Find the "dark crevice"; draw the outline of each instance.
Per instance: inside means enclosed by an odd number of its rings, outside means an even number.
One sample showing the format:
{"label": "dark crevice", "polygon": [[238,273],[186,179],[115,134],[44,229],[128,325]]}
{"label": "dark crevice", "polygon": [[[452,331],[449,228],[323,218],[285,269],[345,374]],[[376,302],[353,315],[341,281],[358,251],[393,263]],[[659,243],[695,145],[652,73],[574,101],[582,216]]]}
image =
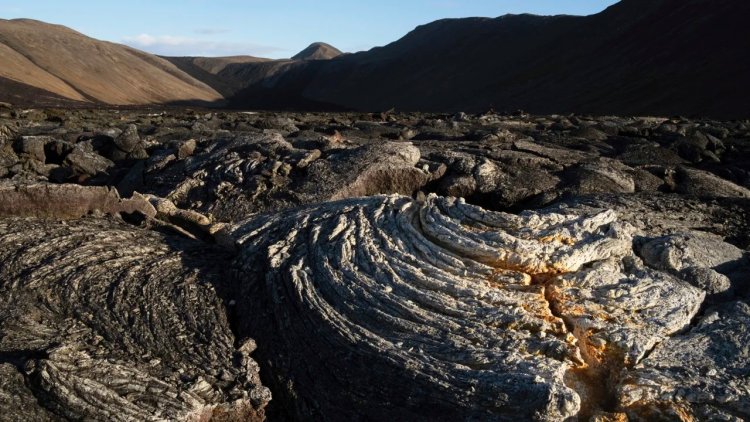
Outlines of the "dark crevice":
{"label": "dark crevice", "polygon": [[[656,341],[653,346],[647,349],[643,354],[643,356],[635,363],[637,364],[645,360],[660,346],[663,341]],[[675,333],[671,336],[676,335]]]}
{"label": "dark crevice", "polygon": [[49,358],[49,354],[47,350],[18,350],[14,351],[4,351],[0,352],[0,364],[9,364],[13,365],[21,371],[21,373],[24,373],[23,369],[27,362],[31,360],[44,360]]}
{"label": "dark crevice", "polygon": [[44,409],[52,415],[59,417],[63,421],[66,415],[60,413],[60,409],[55,408],[45,396],[45,392],[39,388],[38,382],[33,371],[29,371],[29,362],[49,359],[49,354],[48,350],[58,346],[58,344],[52,344],[48,349],[38,350],[22,350],[4,351],[0,352],[0,364],[8,364],[13,365],[22,378],[24,386],[34,398],[39,408]]}

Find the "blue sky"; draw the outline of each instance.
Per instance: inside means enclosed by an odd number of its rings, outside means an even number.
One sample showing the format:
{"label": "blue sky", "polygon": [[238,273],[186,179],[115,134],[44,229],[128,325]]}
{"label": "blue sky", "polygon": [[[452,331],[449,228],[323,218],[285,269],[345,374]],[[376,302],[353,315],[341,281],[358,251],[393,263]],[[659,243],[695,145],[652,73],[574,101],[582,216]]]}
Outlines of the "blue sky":
{"label": "blue sky", "polygon": [[24,0],[0,0],[0,17],[7,19],[24,17],[65,25],[94,38],[126,44],[155,54],[219,56],[243,54],[275,58],[290,57],[314,41],[325,41],[344,51],[351,52],[365,50],[394,41],[417,26],[442,18],[478,16],[496,17],[508,13],[560,14],[585,15],[596,13],[615,3],[616,0],[382,0],[375,1],[343,0],[132,0],[123,1],[103,0]]}

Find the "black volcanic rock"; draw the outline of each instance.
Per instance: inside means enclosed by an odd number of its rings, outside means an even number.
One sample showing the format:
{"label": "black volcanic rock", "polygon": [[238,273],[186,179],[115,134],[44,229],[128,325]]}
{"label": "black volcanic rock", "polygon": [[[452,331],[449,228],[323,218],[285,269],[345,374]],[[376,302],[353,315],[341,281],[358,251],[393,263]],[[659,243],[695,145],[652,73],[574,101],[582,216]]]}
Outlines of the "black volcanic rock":
{"label": "black volcanic rock", "polygon": [[65,222],[25,218],[0,219],[0,305],[0,355],[1,359],[0,403],[4,420],[232,420],[263,421],[263,408],[271,398],[268,389],[260,385],[257,365],[250,356],[256,344],[249,339],[236,343],[216,289],[223,276],[217,263],[227,259],[226,253],[178,238],[140,229],[111,218],[86,218]]}
{"label": "black volcanic rock", "polygon": [[[747,301],[750,297],[750,131],[748,122],[684,118],[548,115],[385,113],[268,113],[164,109],[130,110],[16,109],[0,111],[0,385],[0,410],[11,420],[108,419],[260,420],[267,411],[269,420],[392,420],[413,419],[586,420],[715,419],[750,419],[747,389]],[[109,160],[124,150],[147,152],[147,157]],[[689,156],[693,149],[714,154],[716,160]]]}

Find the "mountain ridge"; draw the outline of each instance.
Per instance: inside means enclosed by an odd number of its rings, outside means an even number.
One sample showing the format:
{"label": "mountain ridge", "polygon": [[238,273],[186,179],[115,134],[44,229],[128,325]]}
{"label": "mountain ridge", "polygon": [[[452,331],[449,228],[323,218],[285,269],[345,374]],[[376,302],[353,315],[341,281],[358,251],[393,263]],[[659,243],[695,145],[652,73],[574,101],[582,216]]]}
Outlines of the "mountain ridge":
{"label": "mountain ridge", "polygon": [[[750,15],[750,5],[737,0],[717,0],[661,1],[624,0],[595,15],[585,16],[565,16],[508,15],[497,18],[444,19],[420,26],[393,43],[364,52],[347,55],[322,63],[308,63],[291,73],[274,76],[275,87],[300,86],[293,96],[346,109],[368,111],[388,110],[449,112],[523,109],[537,114],[552,113],[699,115],[722,117],[746,117],[750,104],[750,59],[750,31],[740,17]],[[236,107],[265,108],[271,105],[261,99],[273,97],[274,92],[262,80],[239,92],[229,102]],[[286,88],[280,94],[291,97]]]}
{"label": "mountain ridge", "polygon": [[[742,19],[750,14],[750,3],[737,0],[624,0],[591,16],[540,16],[525,14],[486,18],[443,19],[421,25],[394,42],[363,52],[344,54],[328,44],[315,42],[290,59],[272,60],[249,56],[215,57],[159,57],[121,45],[96,41],[61,25],[42,24],[59,37],[66,37],[123,53],[139,64],[124,75],[103,66],[79,66],[75,73],[99,81],[99,87],[72,79],[69,73],[44,70],[51,65],[36,65],[48,59],[19,42],[9,42],[2,29],[9,21],[21,25],[41,25],[33,20],[0,21],[0,65],[0,77],[23,83],[31,81],[34,87],[74,101],[117,104],[174,103],[185,104],[198,99],[205,105],[245,109],[334,111],[341,110],[376,111],[389,110],[443,112],[523,109],[536,114],[563,113],[641,115],[684,115],[729,118],[747,117],[750,104],[750,29]],[[75,68],[76,55],[62,49],[49,61],[68,64],[62,68]],[[133,71],[143,79],[138,84],[127,81]],[[141,92],[131,96],[125,94],[134,89]],[[27,79],[16,76],[26,71]],[[166,78],[171,84],[156,83]]]}

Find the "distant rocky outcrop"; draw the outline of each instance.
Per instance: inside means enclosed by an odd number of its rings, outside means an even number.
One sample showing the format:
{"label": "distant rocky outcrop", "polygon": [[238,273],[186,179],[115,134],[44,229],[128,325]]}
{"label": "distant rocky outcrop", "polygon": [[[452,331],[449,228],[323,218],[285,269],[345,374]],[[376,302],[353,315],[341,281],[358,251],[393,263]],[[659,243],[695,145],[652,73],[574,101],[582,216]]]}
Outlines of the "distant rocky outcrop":
{"label": "distant rocky outcrop", "polygon": [[[197,79],[202,81],[218,91],[226,98],[232,98],[238,95],[252,95],[266,108],[274,108],[319,109],[320,105],[307,103],[299,96],[300,83],[296,83],[286,86],[275,87],[272,97],[265,97],[263,93],[249,94],[246,90],[250,87],[260,85],[274,88],[273,78],[300,69],[307,73],[307,68],[302,66],[309,61],[320,62],[335,58],[342,54],[339,50],[325,43],[314,43],[290,59],[271,60],[249,56],[217,57],[163,57],[185,72]],[[282,91],[292,96],[282,95]]]}
{"label": "distant rocky outcrop", "polygon": [[335,58],[343,54],[341,51],[330,45],[322,42],[315,42],[291,58],[294,60],[326,60]]}
{"label": "distant rocky outcrop", "polygon": [[252,81],[246,81],[241,77],[232,75],[232,70],[238,67],[245,67],[249,65],[263,63],[274,62],[273,60],[249,56],[207,57],[170,57],[164,56],[163,59],[169,61],[181,70],[194,78],[203,82],[210,86],[226,98],[230,97],[243,88]]}

